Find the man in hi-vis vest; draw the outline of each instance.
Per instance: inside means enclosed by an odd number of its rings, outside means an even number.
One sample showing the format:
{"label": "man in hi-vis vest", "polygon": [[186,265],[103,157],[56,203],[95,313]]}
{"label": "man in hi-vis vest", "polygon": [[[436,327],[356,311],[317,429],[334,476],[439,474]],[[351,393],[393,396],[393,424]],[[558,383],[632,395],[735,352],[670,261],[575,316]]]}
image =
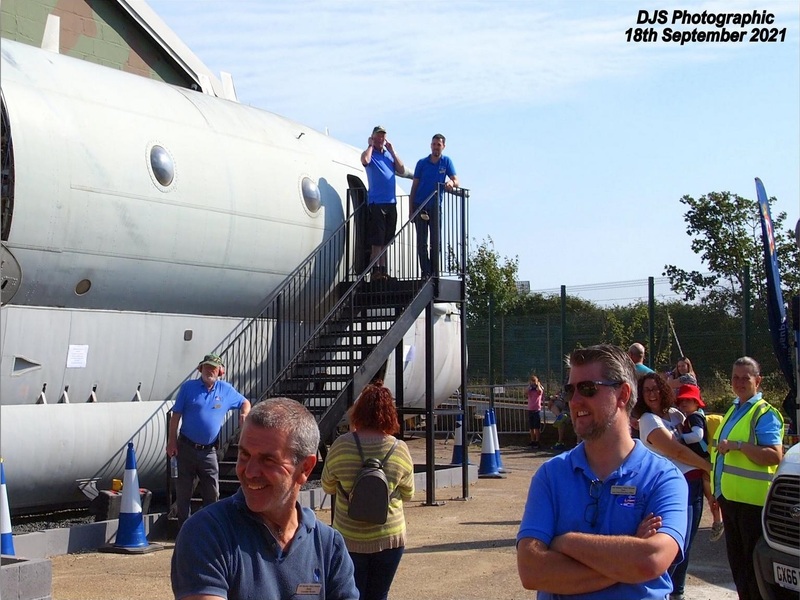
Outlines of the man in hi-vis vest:
{"label": "man in hi-vis vest", "polygon": [[731,381],[733,390],[737,397],[715,433],[711,449],[712,473],[712,490],[722,509],[728,560],[740,600],[760,599],[753,563],[753,552],[761,532],[761,515],[770,483],[783,455],[782,437],[783,433],[783,419],[779,412],[763,399],[759,387],[761,382],[760,365],[751,357],[741,357],[734,362]]}

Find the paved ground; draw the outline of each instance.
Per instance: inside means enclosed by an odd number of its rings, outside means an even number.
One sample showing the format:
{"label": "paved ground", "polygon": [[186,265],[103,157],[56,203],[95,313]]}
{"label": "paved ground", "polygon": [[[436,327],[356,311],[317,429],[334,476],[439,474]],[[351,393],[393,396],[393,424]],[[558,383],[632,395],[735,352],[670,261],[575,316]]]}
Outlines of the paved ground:
{"label": "paved ground", "polygon": [[[510,471],[504,480],[482,479],[470,487],[471,500],[459,500],[460,488],[438,489],[435,500],[446,502],[440,506],[425,506],[425,493],[418,493],[413,502],[407,503],[408,545],[390,594],[391,600],[435,599],[440,600],[533,600],[537,594],[523,590],[517,575],[514,542],[525,500],[530,478],[540,464],[553,455],[546,451],[531,453],[522,448],[503,448],[504,466]],[[168,550],[140,556],[93,553],[60,556],[53,559],[53,600],[166,600],[170,598],[169,567],[173,545],[166,544]],[[735,600],[736,596],[725,556],[724,539],[712,544],[708,540],[710,533],[710,518],[707,509],[692,554],[686,593],[687,600]],[[436,441],[437,463],[448,463],[452,455],[452,442],[445,446],[442,441]],[[424,440],[415,439],[408,441],[416,460],[424,460]],[[329,511],[319,511],[320,519],[330,523]],[[479,449],[474,447],[473,461],[479,460]]]}

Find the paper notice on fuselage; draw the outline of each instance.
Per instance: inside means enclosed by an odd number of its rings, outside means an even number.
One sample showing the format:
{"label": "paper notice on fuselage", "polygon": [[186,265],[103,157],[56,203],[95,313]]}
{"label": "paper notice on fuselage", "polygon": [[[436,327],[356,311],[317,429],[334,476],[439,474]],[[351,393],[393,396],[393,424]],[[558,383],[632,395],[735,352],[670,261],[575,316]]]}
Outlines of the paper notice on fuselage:
{"label": "paper notice on fuselage", "polygon": [[69,345],[66,368],[86,368],[87,363],[89,345]]}

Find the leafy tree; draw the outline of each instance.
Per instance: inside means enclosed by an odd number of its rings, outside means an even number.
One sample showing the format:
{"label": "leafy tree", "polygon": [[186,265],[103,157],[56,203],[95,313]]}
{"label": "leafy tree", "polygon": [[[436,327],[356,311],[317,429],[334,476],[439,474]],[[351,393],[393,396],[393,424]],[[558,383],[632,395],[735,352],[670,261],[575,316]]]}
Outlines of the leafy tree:
{"label": "leafy tree", "polygon": [[[745,267],[750,269],[751,291],[754,306],[762,306],[766,293],[766,280],[764,268],[761,229],[757,202],[729,192],[712,192],[697,199],[687,195],[679,200],[688,207],[684,216],[693,251],[700,256],[711,273],[706,275],[696,271],[688,271],[674,265],[665,265],[664,275],[668,276],[673,291],[682,294],[686,302],[699,300],[735,315],[741,314]],[[776,247],[779,260],[784,298],[800,290],[800,252],[794,243],[792,232],[782,227],[787,214],[783,211],[772,215]],[[770,199],[770,206],[777,201],[774,197]]]}
{"label": "leafy tree", "polygon": [[515,305],[519,295],[516,285],[518,269],[518,257],[511,258],[505,257],[501,258],[495,249],[492,237],[487,237],[469,255],[467,259],[466,280],[468,300],[469,302],[468,319],[474,320],[488,317],[490,297],[493,301],[494,315],[507,314]]}

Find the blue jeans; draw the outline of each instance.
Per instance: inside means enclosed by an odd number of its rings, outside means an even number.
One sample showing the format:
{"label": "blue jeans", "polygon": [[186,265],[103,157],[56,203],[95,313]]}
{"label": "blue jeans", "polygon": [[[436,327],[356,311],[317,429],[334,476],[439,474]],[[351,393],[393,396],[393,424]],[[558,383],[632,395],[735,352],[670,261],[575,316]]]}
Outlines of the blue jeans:
{"label": "blue jeans", "polygon": [[355,569],[354,577],[356,586],[360,594],[360,600],[386,600],[391,585],[404,551],[404,547],[386,550],[375,553],[350,553]]}
{"label": "blue jeans", "polygon": [[687,480],[688,488],[688,530],[686,535],[686,539],[684,553],[684,558],[682,562],[670,568],[669,573],[673,583],[673,594],[679,595],[684,593],[686,576],[689,563],[689,556],[692,543],[698,530],[703,510],[703,491],[702,478]]}

